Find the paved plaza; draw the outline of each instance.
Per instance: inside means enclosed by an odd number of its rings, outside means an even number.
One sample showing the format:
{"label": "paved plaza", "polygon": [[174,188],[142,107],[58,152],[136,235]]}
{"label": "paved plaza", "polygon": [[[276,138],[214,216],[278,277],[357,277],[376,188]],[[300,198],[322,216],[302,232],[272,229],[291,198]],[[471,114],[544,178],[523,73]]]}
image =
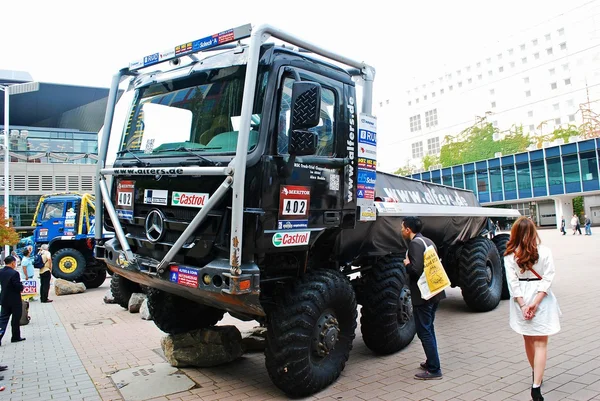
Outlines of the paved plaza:
{"label": "paved plaza", "polygon": [[[32,322],[21,329],[27,341],[13,345],[6,338],[0,349],[0,363],[9,365],[0,384],[6,387],[0,394],[0,400],[124,400],[110,375],[124,369],[165,363],[160,347],[161,332],[150,322],[141,320],[139,314],[131,314],[116,305],[107,305],[101,300],[109,285],[108,279],[102,287],[82,294],[59,297],[51,304],[31,303]],[[406,349],[392,356],[377,357],[367,349],[358,330],[349,362],[338,381],[309,399],[314,400],[488,400],[528,400],[531,375],[520,337],[508,327],[508,301],[503,301],[496,310],[486,313],[473,313],[467,309],[458,290],[452,289],[438,311],[436,327],[444,377],[441,381],[423,382],[412,379],[425,355],[417,338]],[[542,241],[553,249],[557,273],[554,289],[563,312],[562,331],[550,340],[548,365],[543,385],[546,400],[600,400],[600,298],[597,293],[600,283],[600,230],[597,236],[560,236],[559,230],[542,230]],[[274,400],[287,398],[269,381],[262,353],[254,353],[228,365],[207,369],[181,369],[196,385],[192,390],[152,399],[156,401],[223,400]],[[227,318],[219,324],[237,323],[238,327],[252,327],[253,323]]]}

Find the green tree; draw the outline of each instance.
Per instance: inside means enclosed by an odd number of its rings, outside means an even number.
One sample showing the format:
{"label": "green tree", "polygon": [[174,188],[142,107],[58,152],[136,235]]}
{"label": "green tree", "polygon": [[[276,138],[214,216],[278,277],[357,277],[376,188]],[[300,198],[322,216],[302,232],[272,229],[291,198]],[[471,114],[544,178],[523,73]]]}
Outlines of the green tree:
{"label": "green tree", "polygon": [[[530,140],[523,132],[522,126],[514,126],[509,130],[502,133],[490,123],[486,121],[486,117],[482,117],[472,126],[467,128],[455,136],[446,136],[445,143],[441,148],[439,160],[443,167],[472,162],[489,158],[493,158],[496,153],[500,152],[504,154],[512,154],[525,151],[530,144]],[[494,140],[494,134],[502,134],[503,139],[499,140]]]}
{"label": "green tree", "polygon": [[416,168],[407,161],[407,164],[404,166],[397,169],[393,174],[403,176],[408,176],[413,174],[415,169]]}
{"label": "green tree", "polygon": [[436,165],[440,163],[440,158],[439,156],[431,155],[427,155],[423,157],[422,161],[423,165],[423,169],[427,171],[432,166]]}
{"label": "green tree", "polygon": [[4,206],[0,206],[0,246],[10,245],[12,246],[16,245],[19,241],[19,237],[18,233],[14,230],[12,222],[12,218],[9,218],[8,225],[5,216],[5,210]]}
{"label": "green tree", "polygon": [[581,196],[573,198],[573,208],[574,214],[576,214],[580,219],[583,214],[584,216],[584,201],[583,196]]}

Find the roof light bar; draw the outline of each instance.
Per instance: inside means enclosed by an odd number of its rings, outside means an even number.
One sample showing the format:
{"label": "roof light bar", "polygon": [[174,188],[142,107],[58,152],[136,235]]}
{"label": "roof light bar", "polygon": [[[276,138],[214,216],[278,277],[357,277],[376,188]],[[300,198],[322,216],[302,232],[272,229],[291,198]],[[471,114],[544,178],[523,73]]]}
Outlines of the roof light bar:
{"label": "roof light bar", "polygon": [[232,42],[249,37],[252,29],[251,24],[247,24],[190,42],[179,45],[165,51],[154,53],[132,62],[129,65],[129,70],[134,71],[156,64],[171,60],[186,55],[198,52],[224,44]]}

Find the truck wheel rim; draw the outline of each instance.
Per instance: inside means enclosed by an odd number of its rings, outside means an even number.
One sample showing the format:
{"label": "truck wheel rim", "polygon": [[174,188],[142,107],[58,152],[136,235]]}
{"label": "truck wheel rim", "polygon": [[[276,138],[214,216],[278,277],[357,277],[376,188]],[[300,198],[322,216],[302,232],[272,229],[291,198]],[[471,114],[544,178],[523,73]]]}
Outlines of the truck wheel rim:
{"label": "truck wheel rim", "polygon": [[402,326],[409,322],[412,317],[413,313],[413,308],[410,289],[405,285],[404,285],[399,295],[398,308],[397,314],[398,318],[398,323]]}
{"label": "truck wheel rim", "polygon": [[313,335],[312,347],[315,355],[320,358],[323,358],[330,354],[334,349],[340,332],[339,323],[334,314],[330,312],[324,312],[317,321]]}
{"label": "truck wheel rim", "polygon": [[69,256],[62,258],[59,263],[59,268],[61,272],[66,273],[72,273],[76,270],[77,266],[77,262],[75,258],[70,256]]}
{"label": "truck wheel rim", "polygon": [[488,285],[491,285],[493,280],[493,267],[491,263],[491,262],[488,261],[486,264],[486,278]]}

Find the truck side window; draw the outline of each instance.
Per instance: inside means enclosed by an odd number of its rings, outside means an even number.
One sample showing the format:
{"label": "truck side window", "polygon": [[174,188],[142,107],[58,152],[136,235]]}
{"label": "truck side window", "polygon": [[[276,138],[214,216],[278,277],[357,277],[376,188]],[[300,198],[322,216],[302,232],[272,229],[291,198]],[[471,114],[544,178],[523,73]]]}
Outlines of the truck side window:
{"label": "truck side window", "polygon": [[[333,156],[334,152],[334,114],[336,101],[334,92],[330,88],[322,87],[321,96],[321,111],[319,124],[315,127],[309,130],[318,134],[318,143],[316,155],[321,156]],[[287,154],[289,141],[288,134],[290,125],[291,109],[291,103],[293,79],[289,78],[284,80],[281,97],[280,106],[277,131],[278,136],[277,143],[278,154]]]}
{"label": "truck side window", "polygon": [[65,206],[64,202],[59,202],[61,203],[50,203],[45,205],[44,211],[42,215],[42,221],[44,221],[48,220],[52,218],[59,218],[63,216],[64,206]]}

